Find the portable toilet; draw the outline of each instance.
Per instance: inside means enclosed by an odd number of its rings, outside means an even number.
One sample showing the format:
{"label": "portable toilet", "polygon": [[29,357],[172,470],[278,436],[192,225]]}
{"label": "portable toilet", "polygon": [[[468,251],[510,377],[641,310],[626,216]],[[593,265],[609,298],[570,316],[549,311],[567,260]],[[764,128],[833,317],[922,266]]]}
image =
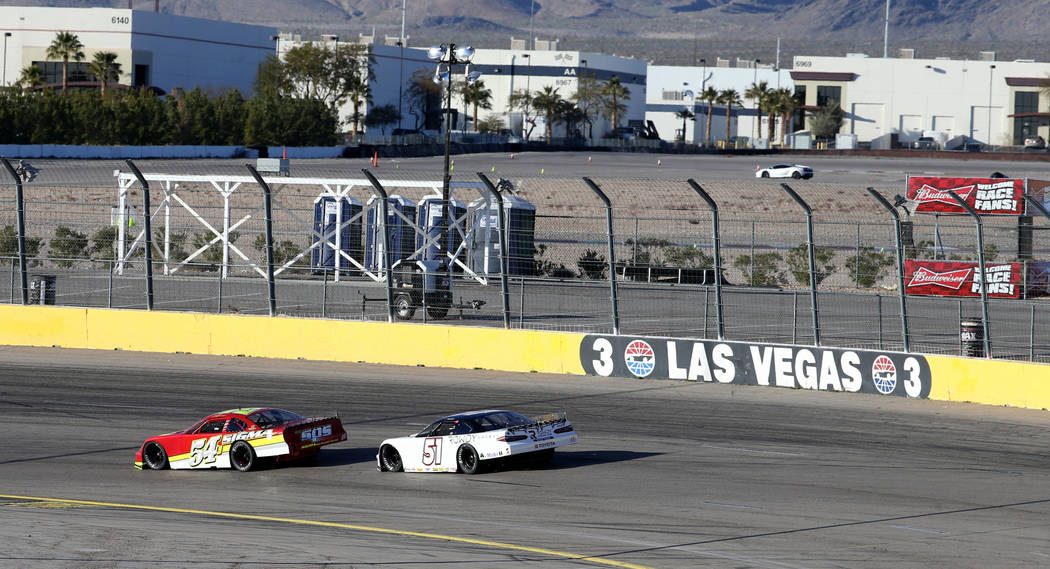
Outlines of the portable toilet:
{"label": "portable toilet", "polygon": [[[311,266],[315,275],[325,270],[338,268],[340,274],[350,274],[358,270],[344,257],[336,254],[340,251],[362,263],[362,221],[361,217],[362,205],[360,201],[350,196],[338,198],[328,195],[321,195],[314,202],[313,239],[314,245],[311,254]],[[355,216],[359,217],[350,221]]]}
{"label": "portable toilet", "polygon": [[[535,218],[536,210],[534,205],[522,198],[510,194],[503,197],[506,228],[508,276],[535,276],[534,253]],[[476,199],[470,203],[471,239],[469,245],[471,260],[471,269],[478,274],[496,275],[500,273],[499,255],[500,251],[498,208],[498,203],[493,197]]]}
{"label": "portable toilet", "polygon": [[[419,260],[442,260],[439,252],[437,235],[439,231],[438,227],[441,222],[442,197],[439,193],[422,197],[418,203],[416,210],[416,220],[420,231],[416,233],[415,244],[416,251],[420,251]],[[463,234],[467,233],[468,221],[466,217],[467,208],[465,204],[452,196],[449,201],[449,221],[447,225],[447,237],[446,246],[449,252],[459,252],[457,257],[463,264],[467,262],[466,250],[460,251],[463,240]],[[450,270],[455,270],[458,265],[451,263]],[[424,240],[429,242],[424,246]]]}
{"label": "portable toilet", "polygon": [[[416,212],[414,202],[397,194],[387,197],[387,224],[389,228],[390,244],[390,263],[411,257],[415,250],[415,227]],[[385,269],[383,243],[382,225],[376,223],[379,210],[378,198],[371,196],[366,205],[367,209],[365,233],[365,243],[366,265],[371,271],[380,272]]]}

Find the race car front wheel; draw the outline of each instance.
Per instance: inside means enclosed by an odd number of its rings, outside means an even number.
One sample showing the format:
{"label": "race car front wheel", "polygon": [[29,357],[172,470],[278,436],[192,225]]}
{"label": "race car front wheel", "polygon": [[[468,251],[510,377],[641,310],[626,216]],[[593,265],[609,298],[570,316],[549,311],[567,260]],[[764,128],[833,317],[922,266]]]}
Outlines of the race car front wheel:
{"label": "race car front wheel", "polygon": [[480,461],[476,451],[471,445],[461,445],[457,451],[457,467],[459,472],[466,474],[477,474],[480,470]]}
{"label": "race car front wheel", "polygon": [[168,458],[165,450],[159,443],[152,442],[144,446],[142,454],[143,461],[148,468],[155,470],[160,470],[168,467]]}
{"label": "race car front wheel", "polygon": [[403,469],[403,462],[397,450],[393,446],[385,445],[380,450],[380,458],[383,470],[393,472],[401,472]]}
{"label": "race car front wheel", "polygon": [[246,472],[250,470],[254,467],[257,460],[253,449],[250,444],[244,441],[237,441],[231,447],[229,452],[231,465],[239,471]]}

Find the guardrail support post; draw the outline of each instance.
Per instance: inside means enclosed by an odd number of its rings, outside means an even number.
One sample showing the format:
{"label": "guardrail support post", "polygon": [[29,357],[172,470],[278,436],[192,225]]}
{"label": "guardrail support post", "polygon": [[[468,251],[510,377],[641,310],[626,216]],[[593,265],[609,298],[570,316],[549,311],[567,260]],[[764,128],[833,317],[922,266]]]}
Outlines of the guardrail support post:
{"label": "guardrail support post", "polygon": [[264,214],[266,246],[266,270],[268,289],[269,313],[271,317],[276,316],[276,298],[274,274],[272,208],[270,187],[252,165],[248,164],[246,166],[261,187],[264,195]]}
{"label": "guardrail support post", "polygon": [[820,345],[820,333],[816,286],[815,246],[814,241],[814,232],[812,214],[812,209],[791,187],[786,184],[782,183],[781,187],[802,207],[806,214],[807,222],[808,257],[813,334],[815,347]]}
{"label": "guardrail support post", "polygon": [[[910,352],[910,338],[906,305],[906,299],[904,257],[904,251],[902,237],[902,228],[900,216],[896,209],[877,191],[871,187],[866,190],[894,217],[897,274],[898,280],[897,284],[899,293],[900,311],[904,352]],[[880,331],[881,329],[881,310],[880,312]]]}
{"label": "guardrail support post", "polygon": [[152,255],[151,214],[150,193],[149,185],[137,166],[129,158],[126,163],[139,182],[142,187],[143,193],[144,217],[145,247],[145,266],[147,310],[153,311],[154,306],[154,288],[152,262],[153,262]]}
{"label": "guardrail support post", "polygon": [[482,173],[478,172],[477,174],[489,191],[496,198],[498,209],[498,227],[500,251],[499,257],[500,263],[502,305],[504,326],[505,330],[510,328],[510,310],[509,303],[507,243],[505,213],[503,197],[499,189]]}
{"label": "guardrail support post", "polygon": [[393,307],[392,268],[391,266],[390,239],[388,220],[388,194],[380,183],[370,171],[366,169],[362,169],[363,173],[373,186],[374,192],[380,199],[379,210],[377,218],[382,220],[383,248],[384,265],[386,272],[386,282],[387,312],[388,322],[394,322]]}
{"label": "guardrail support post", "polygon": [[16,191],[17,233],[17,244],[20,272],[21,297],[23,306],[28,304],[28,279],[26,259],[25,234],[25,220],[24,201],[22,180],[6,157],[0,157],[0,160],[15,181]]}
{"label": "guardrail support post", "polygon": [[601,189],[589,177],[583,177],[584,181],[600,199],[604,202],[606,210],[608,255],[608,261],[609,279],[611,294],[612,315],[613,323],[613,331],[614,335],[620,335],[620,323],[615,275],[614,243],[613,226],[613,215],[611,202]]}
{"label": "guardrail support post", "polygon": [[724,341],[724,321],[722,295],[722,268],[720,252],[719,212],[717,204],[703,188],[693,179],[688,179],[687,182],[708,205],[712,213],[713,247],[714,271],[716,302],[716,315],[718,339]]}
{"label": "guardrail support post", "polygon": [[984,328],[983,345],[985,358],[992,358],[990,337],[991,333],[988,309],[987,278],[984,250],[983,225],[980,215],[953,190],[947,192],[974,220],[977,232],[978,258],[981,281],[981,294],[982,316]]}

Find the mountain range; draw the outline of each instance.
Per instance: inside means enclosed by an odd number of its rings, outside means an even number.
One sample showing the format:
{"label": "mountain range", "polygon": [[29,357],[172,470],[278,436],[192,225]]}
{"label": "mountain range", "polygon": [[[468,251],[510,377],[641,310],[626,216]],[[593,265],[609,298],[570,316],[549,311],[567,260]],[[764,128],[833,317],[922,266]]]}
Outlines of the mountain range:
{"label": "mountain range", "polygon": [[[406,33],[410,45],[423,46],[468,36],[475,47],[510,48],[510,38],[528,38],[530,26],[541,39],[560,39],[559,48],[614,53],[664,64],[692,64],[702,57],[710,61],[718,57],[770,60],[778,39],[782,40],[781,62],[789,62],[792,54],[837,55],[853,52],[882,55],[886,0],[404,0]],[[1024,58],[1047,61],[1050,49],[1043,40],[1050,25],[1050,0],[899,0],[890,2],[889,49],[916,48],[918,57],[976,57],[979,51],[998,51],[1000,59]],[[274,26],[281,31],[302,33],[306,37],[328,32],[350,38],[375,32],[378,40],[399,34],[402,20],[402,0],[158,0],[161,12],[218,20]],[[0,0],[0,5],[128,8],[129,0]],[[134,10],[154,10],[155,0],[130,0]]]}

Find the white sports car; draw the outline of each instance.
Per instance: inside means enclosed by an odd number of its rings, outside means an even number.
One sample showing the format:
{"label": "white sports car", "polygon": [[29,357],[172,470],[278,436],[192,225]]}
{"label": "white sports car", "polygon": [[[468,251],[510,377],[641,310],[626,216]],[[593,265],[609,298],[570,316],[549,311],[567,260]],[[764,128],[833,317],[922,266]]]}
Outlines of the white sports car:
{"label": "white sports car", "polygon": [[813,177],[813,169],[807,166],[794,164],[778,164],[767,168],[761,169],[756,169],[755,176],[761,178],[782,178],[809,179]]}
{"label": "white sports car", "polygon": [[523,456],[538,464],[549,463],[557,447],[577,443],[577,435],[573,426],[562,412],[533,418],[512,411],[500,410],[483,410],[452,415],[439,419],[415,435],[384,440],[380,446],[377,456],[378,469],[382,471],[437,472],[460,472],[474,475],[492,464]]}

